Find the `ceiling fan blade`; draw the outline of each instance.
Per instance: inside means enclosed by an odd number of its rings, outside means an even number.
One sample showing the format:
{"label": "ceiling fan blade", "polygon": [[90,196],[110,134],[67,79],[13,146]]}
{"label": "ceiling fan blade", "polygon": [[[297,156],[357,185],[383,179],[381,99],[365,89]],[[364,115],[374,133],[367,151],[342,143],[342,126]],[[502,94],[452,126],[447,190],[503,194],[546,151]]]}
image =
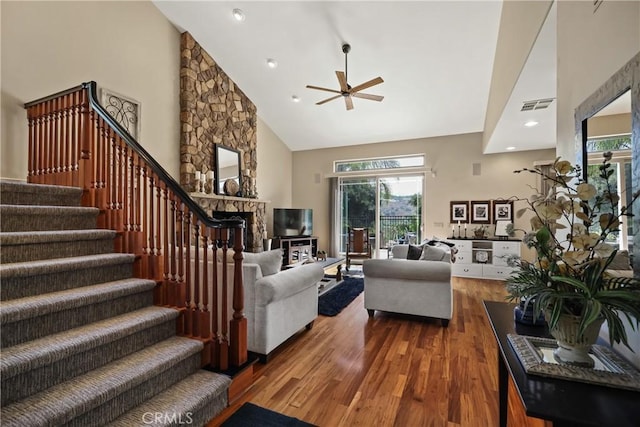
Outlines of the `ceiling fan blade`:
{"label": "ceiling fan blade", "polygon": [[351,96],[375,101],[382,101],[384,98],[384,96],[375,95],[362,93],[352,93]]}
{"label": "ceiling fan blade", "polygon": [[320,87],[316,86],[308,85],[305,87],[307,88],[319,90],[331,92],[341,94],[342,92],[337,90]]}
{"label": "ceiling fan blade", "polygon": [[345,99],[346,109],[348,110],[352,110],[353,108],[353,102],[351,97],[350,96],[346,96],[344,97]]}
{"label": "ceiling fan blade", "polygon": [[384,80],[380,77],[378,77],[371,80],[357,86],[353,87],[350,91],[352,94],[359,91],[373,86],[384,82]]}
{"label": "ceiling fan blade", "polygon": [[321,105],[325,103],[338,98],[342,96],[341,94],[326,99],[318,102],[317,101],[316,105]]}
{"label": "ceiling fan blade", "polygon": [[336,71],[336,73],[340,86],[341,90],[344,92],[348,91],[348,86],[346,78],[345,73],[341,71]]}

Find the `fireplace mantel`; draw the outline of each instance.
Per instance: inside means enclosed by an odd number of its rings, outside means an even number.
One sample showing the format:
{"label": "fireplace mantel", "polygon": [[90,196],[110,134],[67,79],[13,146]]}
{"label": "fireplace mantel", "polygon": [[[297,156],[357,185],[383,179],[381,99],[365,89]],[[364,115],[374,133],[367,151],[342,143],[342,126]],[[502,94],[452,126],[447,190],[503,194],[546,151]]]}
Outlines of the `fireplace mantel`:
{"label": "fireplace mantel", "polygon": [[195,201],[210,215],[215,211],[224,212],[248,212],[254,214],[246,224],[247,246],[246,250],[250,252],[257,252],[262,250],[263,246],[262,240],[266,230],[266,205],[269,201],[257,199],[193,192],[188,194]]}

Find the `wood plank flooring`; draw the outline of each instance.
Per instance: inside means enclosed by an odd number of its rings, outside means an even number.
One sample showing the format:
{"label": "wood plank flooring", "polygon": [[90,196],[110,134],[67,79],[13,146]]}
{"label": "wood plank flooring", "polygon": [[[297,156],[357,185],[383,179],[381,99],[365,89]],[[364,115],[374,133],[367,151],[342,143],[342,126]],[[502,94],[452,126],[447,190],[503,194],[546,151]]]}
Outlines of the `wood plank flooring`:
{"label": "wood plank flooring", "polygon": [[[504,282],[454,278],[454,317],[447,328],[442,328],[438,320],[376,312],[374,319],[369,318],[363,304],[363,293],[336,317],[318,317],[312,330],[300,333],[278,349],[267,365],[256,364],[254,374],[254,384],[248,392],[208,425],[218,426],[246,401],[321,426],[447,426],[498,426],[497,346],[482,305],[483,300],[504,301]],[[516,394],[510,394],[509,426],[543,425],[537,420],[525,418]]]}

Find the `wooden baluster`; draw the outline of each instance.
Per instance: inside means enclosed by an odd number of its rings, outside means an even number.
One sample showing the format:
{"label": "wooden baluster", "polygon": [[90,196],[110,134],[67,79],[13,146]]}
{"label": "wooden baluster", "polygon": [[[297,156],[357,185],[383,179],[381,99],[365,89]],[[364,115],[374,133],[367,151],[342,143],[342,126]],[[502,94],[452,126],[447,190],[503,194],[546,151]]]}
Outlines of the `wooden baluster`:
{"label": "wooden baluster", "polygon": [[34,182],[33,178],[35,171],[34,165],[36,152],[35,146],[36,140],[35,142],[34,130],[33,107],[29,107],[27,110],[28,126],[28,165],[27,182]]}
{"label": "wooden baluster", "polygon": [[60,182],[60,174],[61,172],[59,155],[60,145],[60,140],[58,132],[58,125],[59,97],[51,101],[52,110],[51,113],[51,128],[50,142],[52,146],[52,167],[53,179],[52,183],[58,185]]}
{"label": "wooden baluster", "polygon": [[220,289],[220,283],[218,280],[218,269],[220,268],[218,262],[218,244],[221,238],[220,229],[209,228],[208,231],[212,236],[213,252],[212,267],[213,267],[211,284],[212,288],[211,295],[211,305],[212,309],[211,320],[212,335],[213,339],[211,357],[211,365],[220,368],[220,356],[222,352],[220,348],[221,336],[219,327],[220,301],[219,295]]}
{"label": "wooden baluster", "polygon": [[228,264],[227,257],[229,237],[229,228],[221,228],[222,254],[222,278],[220,286],[221,286],[221,300],[217,306],[217,307],[221,314],[220,335],[220,370],[226,370],[229,366],[229,341],[228,330],[229,318],[227,306],[228,306]]}
{"label": "wooden baluster", "polygon": [[168,259],[170,279],[169,294],[169,305],[174,306],[179,306],[176,288],[177,290],[177,277],[176,270],[177,272],[176,259],[176,231],[177,233],[176,226],[177,219],[176,202],[167,188],[167,190],[170,206],[170,214],[167,219],[171,222],[167,225],[170,227],[170,238],[169,242],[170,246],[165,246],[166,250],[170,251],[170,255]]}
{"label": "wooden baluster", "polygon": [[61,103],[61,153],[62,173],[63,177],[61,183],[66,186],[71,185],[71,182],[69,172],[69,141],[69,123],[68,119],[70,94],[62,96]]}
{"label": "wooden baluster", "polygon": [[91,206],[92,197],[91,192],[93,172],[91,154],[91,131],[92,123],[91,112],[88,103],[88,95],[87,90],[81,90],[80,118],[80,162],[79,167],[80,185],[83,190],[83,206]]}
{"label": "wooden baluster", "polygon": [[[194,321],[194,313],[196,309],[193,298],[192,286],[195,288],[198,284],[192,282],[191,243],[191,213],[187,208],[182,206],[183,222],[180,229],[184,231],[183,238],[183,243],[180,247],[185,251],[184,256],[180,255],[180,260],[185,260],[179,264],[185,269],[181,272],[181,277],[183,277],[183,281],[182,285],[184,289],[186,310],[185,315],[185,334],[192,336],[196,336]],[[196,263],[196,269],[198,268]]]}
{"label": "wooden baluster", "polygon": [[[202,274],[199,280],[195,280],[200,286],[202,295],[201,302],[198,313],[198,319],[197,323],[199,328],[199,336],[205,340],[205,348],[203,352],[203,365],[210,365],[212,361],[211,355],[212,345],[212,340],[210,324],[211,322],[208,304],[209,274],[209,254],[207,230],[198,220],[198,233],[201,237],[201,242],[197,245],[203,247],[203,254],[201,262],[202,268]],[[201,270],[198,267],[196,274]]]}
{"label": "wooden baluster", "polygon": [[230,326],[231,330],[231,346],[230,363],[235,366],[239,366],[243,364],[247,361],[247,321],[244,315],[244,297],[242,273],[243,228],[242,226],[236,226],[234,232],[234,268],[233,307],[234,311]]}
{"label": "wooden baluster", "polygon": [[[184,268],[185,252],[184,254],[185,245],[184,247],[185,237],[184,232],[185,228],[184,221],[184,213],[182,204],[178,198],[172,193],[172,198],[175,202],[176,222],[177,232],[175,245],[177,252],[176,258],[177,273],[176,277],[177,307],[188,307],[184,284],[184,279],[185,275]],[[185,334],[190,334],[190,332],[185,326]]]}
{"label": "wooden baluster", "polygon": [[38,147],[39,145],[38,154],[38,162],[37,183],[44,183],[45,167],[45,156],[46,158],[45,149],[44,135],[45,123],[44,110],[45,104],[41,103],[36,107],[38,112],[38,132]]}
{"label": "wooden baluster", "polygon": [[[197,337],[201,337],[200,315],[201,305],[200,296],[202,291],[203,283],[201,279],[200,270],[201,263],[200,254],[201,250],[200,231],[200,224],[196,217],[190,211],[189,214],[191,220],[194,237],[195,261],[191,274],[193,281],[187,280],[188,284],[193,283],[193,289],[191,297],[193,304],[193,335]],[[206,252],[206,247],[202,249]],[[190,244],[186,247],[191,248]],[[192,235],[191,231],[188,235]]]}
{"label": "wooden baluster", "polygon": [[142,270],[144,273],[142,277],[150,279],[154,277],[151,273],[150,268],[150,252],[151,242],[149,240],[153,233],[153,228],[150,224],[150,211],[153,207],[153,194],[152,196],[153,187],[149,187],[149,183],[152,182],[152,178],[148,175],[148,171],[145,165],[143,163],[140,169],[141,177],[141,184],[143,188],[142,197],[142,216],[141,223],[143,227],[142,230],[144,238],[142,240],[142,253],[141,260]]}
{"label": "wooden baluster", "polygon": [[54,184],[54,179],[53,179],[55,171],[54,159],[53,140],[52,132],[53,128],[53,100],[49,100],[45,102],[46,108],[45,146],[47,155],[45,182],[48,184]]}
{"label": "wooden baluster", "polygon": [[72,185],[77,187],[80,186],[79,168],[80,154],[79,136],[80,134],[80,126],[78,114],[79,114],[79,107],[80,91],[72,93],[71,126],[71,140],[72,162]]}
{"label": "wooden baluster", "polygon": [[[153,240],[155,242],[154,259],[154,271],[155,273],[154,278],[157,280],[162,277],[162,262],[163,258],[161,258],[163,247],[161,242],[162,230],[161,213],[162,215],[161,206],[161,193],[159,189],[160,183],[155,173],[152,174],[155,182],[157,205],[156,213],[157,217],[155,222],[156,226],[155,234]],[[151,217],[154,217],[152,213]],[[151,227],[151,228],[153,232],[153,227]]]}
{"label": "wooden baluster", "polygon": [[163,266],[164,270],[164,281],[165,285],[164,296],[164,301],[165,305],[174,305],[173,301],[169,299],[170,295],[170,289],[172,277],[170,271],[171,266],[170,259],[170,253],[172,252],[169,237],[169,231],[170,223],[172,223],[168,202],[168,192],[164,184],[162,185],[163,205],[163,214],[162,218],[164,221],[162,227],[164,238],[164,262]]}

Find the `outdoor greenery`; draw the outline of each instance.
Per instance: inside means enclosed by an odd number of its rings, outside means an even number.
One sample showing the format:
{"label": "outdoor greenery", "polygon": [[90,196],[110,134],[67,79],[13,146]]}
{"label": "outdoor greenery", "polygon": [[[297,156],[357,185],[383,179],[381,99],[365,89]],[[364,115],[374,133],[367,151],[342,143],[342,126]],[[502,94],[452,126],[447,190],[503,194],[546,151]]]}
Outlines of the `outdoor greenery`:
{"label": "outdoor greenery", "polygon": [[[596,185],[583,179],[581,168],[557,158],[549,174],[538,168],[519,170],[515,173],[527,172],[541,176],[543,180],[552,184],[547,194],[538,191],[528,199],[517,199],[525,202],[527,206],[516,213],[519,218],[528,212],[534,214],[530,219],[532,231],[525,232],[524,243],[535,251],[536,257],[534,262],[517,259],[511,260],[518,270],[506,281],[510,300],[526,299],[526,304],[533,303],[535,312],[547,311],[549,327],[554,329],[562,313],[582,317],[578,333],[582,334],[588,325],[602,317],[607,321],[611,342],[622,343],[628,347],[626,331],[621,319],[626,318],[633,327],[637,329],[640,318],[640,281],[634,278],[614,277],[607,269],[617,253],[607,242],[609,235],[619,232],[620,216],[630,216],[632,203],[638,198],[638,193],[633,194],[632,200],[617,213],[616,207],[620,197],[612,180],[611,152],[606,152],[597,177],[601,182]],[[596,224],[599,231],[593,231]]]}

